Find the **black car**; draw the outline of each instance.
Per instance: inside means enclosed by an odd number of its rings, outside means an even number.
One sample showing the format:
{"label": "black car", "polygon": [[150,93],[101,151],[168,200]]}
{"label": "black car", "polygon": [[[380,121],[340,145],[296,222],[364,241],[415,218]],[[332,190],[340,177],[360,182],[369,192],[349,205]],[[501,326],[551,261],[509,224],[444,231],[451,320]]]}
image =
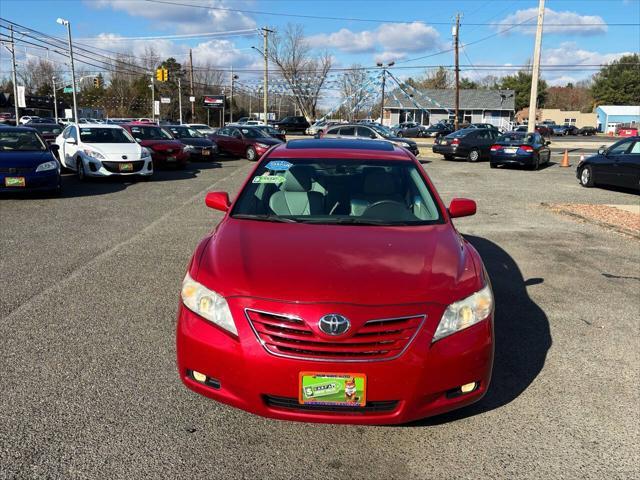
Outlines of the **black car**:
{"label": "black car", "polygon": [[579,128],[576,133],[576,135],[588,136],[592,136],[597,134],[597,130],[595,127],[589,126],[586,126]]}
{"label": "black car", "polygon": [[272,137],[280,140],[286,143],[286,135],[281,131],[271,126],[267,125],[257,125],[253,127]]}
{"label": "black car", "polygon": [[629,188],[640,190],[640,135],[621,140],[607,148],[601,147],[596,155],[587,158],[579,163],[576,170],[576,175],[582,186],[589,187],[600,185],[606,185]]}
{"label": "black car", "polygon": [[391,129],[395,136],[400,137],[421,137],[425,128],[424,126],[416,122],[404,122]]}
{"label": "black car", "polygon": [[279,130],[284,134],[294,132],[298,132],[305,133],[306,130],[310,125],[304,116],[289,116],[279,121],[274,123],[273,126]]}
{"label": "black car", "polygon": [[29,123],[28,126],[36,130],[45,141],[50,145],[54,143],[57,136],[61,134],[64,128],[64,127],[56,123],[41,123]]}
{"label": "black car", "polygon": [[510,132],[500,136],[490,148],[490,167],[495,168],[500,165],[511,165],[524,166],[534,170],[538,170],[541,164],[548,164],[550,160],[551,152],[548,146],[550,142],[545,140],[539,133]]}
{"label": "black car", "polygon": [[489,157],[490,148],[500,135],[499,131],[493,129],[475,128],[466,128],[436,139],[432,149],[433,152],[443,155],[446,160],[451,160],[455,158],[466,158],[468,161],[475,162],[483,158]]}
{"label": "black car", "polygon": [[321,133],[321,138],[352,138],[365,139],[386,140],[409,151],[415,156],[419,155],[417,143],[411,140],[404,138],[395,136],[391,130],[381,125],[372,123],[366,124],[362,123],[356,124],[345,124],[332,127]]}
{"label": "black car", "polygon": [[492,129],[498,131],[498,129],[495,125],[487,123],[470,123],[467,128],[483,128]]}
{"label": "black car", "polygon": [[201,161],[211,159],[218,153],[218,149],[216,143],[199,132],[195,129],[184,125],[170,125],[162,127],[169,131],[171,135],[186,146],[184,151],[189,154],[191,160]]}
{"label": "black car", "polygon": [[424,137],[431,137],[436,138],[447,135],[454,132],[454,126],[446,123],[435,123],[437,124],[431,125],[423,130],[422,135]]}

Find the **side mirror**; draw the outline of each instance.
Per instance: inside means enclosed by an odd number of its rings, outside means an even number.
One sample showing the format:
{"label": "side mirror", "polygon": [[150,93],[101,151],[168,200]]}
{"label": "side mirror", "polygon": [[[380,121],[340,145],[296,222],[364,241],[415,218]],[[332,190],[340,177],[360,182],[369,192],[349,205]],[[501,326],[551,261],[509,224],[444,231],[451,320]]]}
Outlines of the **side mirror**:
{"label": "side mirror", "polygon": [[545,144],[547,146],[551,144],[551,141],[546,141]]}
{"label": "side mirror", "polygon": [[456,218],[474,215],[476,212],[476,202],[472,200],[464,198],[454,198],[451,202],[448,209],[449,215],[452,218]]}
{"label": "side mirror", "polygon": [[59,145],[53,143],[49,145],[49,149],[53,152],[58,152],[59,150]]}
{"label": "side mirror", "polygon": [[73,138],[67,138],[65,141],[65,143],[74,145],[77,144],[76,140]]}
{"label": "side mirror", "polygon": [[600,155],[606,155],[606,148],[605,146],[602,146],[598,149],[597,153]]}
{"label": "side mirror", "polygon": [[228,193],[226,192],[208,192],[205,198],[205,204],[210,208],[224,212],[228,211],[231,204]]}

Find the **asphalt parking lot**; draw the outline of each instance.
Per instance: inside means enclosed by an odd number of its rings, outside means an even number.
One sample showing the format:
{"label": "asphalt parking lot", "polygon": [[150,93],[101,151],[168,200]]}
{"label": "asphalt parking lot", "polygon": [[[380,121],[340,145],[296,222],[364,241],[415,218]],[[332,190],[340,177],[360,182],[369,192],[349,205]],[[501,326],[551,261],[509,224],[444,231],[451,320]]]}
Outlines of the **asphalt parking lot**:
{"label": "asphalt parking lot", "polygon": [[640,197],[629,192],[579,187],[573,168],[561,169],[556,163],[539,171],[490,169],[487,163],[448,162],[425,156],[423,164],[446,202],[458,195],[478,201],[478,215],[455,221],[458,228],[480,251],[492,279],[496,300],[496,360],[491,391],[478,405],[455,413],[398,427],[362,427],[292,423],[259,418],[198,396],[182,386],[175,368],[174,328],[179,289],[189,257],[198,241],[222,216],[203,205],[206,191],[227,190],[235,194],[251,166],[245,159],[191,164],[185,171],[160,171],[151,182],[127,183],[117,180],[82,183],[66,174],[62,198],[0,198],[1,235],[0,316],[0,478],[479,478],[633,478],[638,476],[640,429],[640,350],[638,346],[640,303],[640,249],[635,239],[549,212],[539,203],[639,204]]}

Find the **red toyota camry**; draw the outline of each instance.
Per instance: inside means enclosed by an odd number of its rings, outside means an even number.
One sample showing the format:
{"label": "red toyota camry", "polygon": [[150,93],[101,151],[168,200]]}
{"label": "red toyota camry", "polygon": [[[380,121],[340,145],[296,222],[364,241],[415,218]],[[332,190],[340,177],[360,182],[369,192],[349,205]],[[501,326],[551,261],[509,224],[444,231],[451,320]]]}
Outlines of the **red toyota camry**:
{"label": "red toyota camry", "polygon": [[489,387],[493,361],[493,298],[490,283],[479,254],[456,230],[450,219],[475,214],[476,206],[472,200],[454,199],[446,209],[419,162],[406,150],[380,140],[296,140],[271,148],[253,170],[233,203],[226,192],[210,192],[205,199],[209,207],[226,212],[224,219],[196,248],[182,286],[177,328],[177,354],[180,377],[187,387],[210,398],[266,417],[315,422],[378,424],[402,423],[463,407],[479,400]]}

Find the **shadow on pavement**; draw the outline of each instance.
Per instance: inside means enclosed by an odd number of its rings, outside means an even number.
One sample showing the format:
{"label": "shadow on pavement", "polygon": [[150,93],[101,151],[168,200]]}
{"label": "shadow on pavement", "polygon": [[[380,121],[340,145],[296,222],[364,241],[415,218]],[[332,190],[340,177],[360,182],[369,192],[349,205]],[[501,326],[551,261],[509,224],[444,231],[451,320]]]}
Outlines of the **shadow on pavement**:
{"label": "shadow on pavement", "polygon": [[495,309],[495,357],[491,385],[485,397],[474,405],[442,415],[425,419],[408,425],[411,426],[429,426],[442,424],[473,416],[498,408],[511,402],[530,386],[541,371],[545,363],[547,353],[552,344],[548,319],[545,313],[527,294],[527,287],[543,283],[545,279],[539,278],[524,279],[514,259],[498,245],[484,238],[472,236],[464,236],[479,251],[491,279],[496,304]]}

